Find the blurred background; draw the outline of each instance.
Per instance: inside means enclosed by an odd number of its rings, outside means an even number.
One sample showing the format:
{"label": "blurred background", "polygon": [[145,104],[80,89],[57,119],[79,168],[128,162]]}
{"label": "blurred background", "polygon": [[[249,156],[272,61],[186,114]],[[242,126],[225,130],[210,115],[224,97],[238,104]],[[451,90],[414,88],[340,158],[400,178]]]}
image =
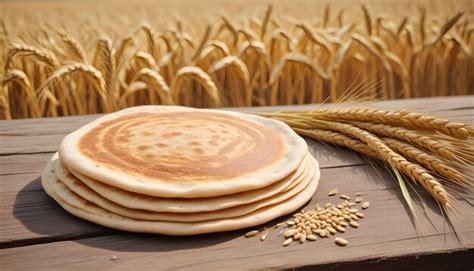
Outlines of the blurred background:
{"label": "blurred background", "polygon": [[398,99],[418,97],[474,94],[473,58],[474,28],[472,1],[418,1],[414,0],[328,1],[270,1],[246,0],[224,1],[211,0],[139,1],[1,1],[0,7],[0,119],[6,119],[78,115],[110,112],[132,106],[148,104],[175,104],[197,107],[260,106],[334,102],[347,98],[347,93],[351,93],[351,98]]}

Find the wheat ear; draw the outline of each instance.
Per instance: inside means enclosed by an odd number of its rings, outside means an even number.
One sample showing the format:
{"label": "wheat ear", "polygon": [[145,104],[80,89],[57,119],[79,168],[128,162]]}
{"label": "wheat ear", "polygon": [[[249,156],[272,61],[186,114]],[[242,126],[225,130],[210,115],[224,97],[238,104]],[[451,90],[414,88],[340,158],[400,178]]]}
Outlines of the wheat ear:
{"label": "wheat ear", "polygon": [[403,141],[407,142],[415,146],[421,147],[426,151],[445,159],[450,160],[459,160],[460,157],[457,156],[454,151],[449,148],[445,145],[435,140],[431,137],[421,132],[417,131],[409,130],[405,128],[401,127],[392,126],[380,123],[375,123],[356,121],[351,122],[351,124],[375,134],[379,135],[379,136],[396,138]]}
{"label": "wheat ear", "polygon": [[390,138],[382,138],[383,142],[389,147],[402,155],[412,161],[415,162],[432,171],[451,180],[457,184],[464,187],[468,187],[471,185],[466,180],[462,173],[450,166],[446,164],[446,162],[415,147],[411,145],[396,139]]}
{"label": "wheat ear", "polygon": [[315,110],[310,113],[317,118],[335,120],[359,121],[378,122],[405,127],[406,128],[412,128],[436,132],[442,133],[451,136],[461,139],[466,139],[471,136],[474,136],[474,128],[468,126],[467,124],[463,123],[452,122],[448,120],[423,115],[418,113],[414,113],[404,110],[396,110],[392,111],[379,109],[353,108],[355,109],[333,109]]}
{"label": "wheat ear", "polygon": [[320,129],[312,129],[308,130],[300,128],[292,128],[300,135],[323,141],[328,143],[346,147],[350,149],[373,158],[380,159],[380,156],[366,144],[359,140],[351,138],[343,134],[336,132]]}

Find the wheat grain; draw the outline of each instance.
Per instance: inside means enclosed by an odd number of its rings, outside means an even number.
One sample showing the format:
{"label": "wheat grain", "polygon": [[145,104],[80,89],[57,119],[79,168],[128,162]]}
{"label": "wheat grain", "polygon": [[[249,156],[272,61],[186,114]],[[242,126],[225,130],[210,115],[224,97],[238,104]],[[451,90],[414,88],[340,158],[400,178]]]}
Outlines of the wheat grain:
{"label": "wheat grain", "polygon": [[257,236],[256,235],[260,232],[257,230],[253,230],[248,232],[244,235],[244,236],[248,238],[249,237]]}
{"label": "wheat grain", "polygon": [[328,196],[333,196],[337,194],[338,193],[338,189],[336,188],[335,188],[331,190],[330,191],[328,194]]}
{"label": "wheat grain", "polygon": [[348,241],[342,238],[336,237],[335,240],[335,242],[337,245],[344,246],[348,245]]}
{"label": "wheat grain", "polygon": [[292,238],[290,238],[286,239],[283,243],[283,246],[286,246],[290,244],[293,240]]}

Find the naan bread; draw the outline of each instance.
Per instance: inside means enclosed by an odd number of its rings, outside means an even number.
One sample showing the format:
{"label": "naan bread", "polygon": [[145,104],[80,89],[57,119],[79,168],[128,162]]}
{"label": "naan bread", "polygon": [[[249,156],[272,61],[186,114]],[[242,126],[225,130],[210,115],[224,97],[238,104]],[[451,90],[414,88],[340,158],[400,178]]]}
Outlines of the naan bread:
{"label": "naan bread", "polygon": [[190,199],[186,198],[165,198],[143,195],[117,188],[94,180],[75,171],[67,169],[63,163],[57,163],[55,167],[57,174],[68,175],[70,171],[71,173],[91,189],[110,201],[128,208],[146,210],[156,212],[189,213],[197,212],[214,211],[259,201],[279,193],[287,190],[300,182],[303,175],[308,175],[307,171],[314,170],[313,159],[309,153],[308,153],[298,168],[287,177],[275,183],[265,187],[253,190],[227,195],[215,197]]}
{"label": "naan bread", "polygon": [[180,213],[158,212],[153,212],[142,210],[127,208],[106,199],[101,196],[92,190],[76,178],[71,174],[68,175],[61,169],[58,157],[56,154],[51,160],[57,177],[61,181],[49,184],[57,194],[63,198],[67,198],[73,192],[84,199],[118,215],[140,220],[161,221],[184,222],[195,222],[235,217],[245,215],[260,209],[264,207],[280,203],[300,192],[308,186],[313,177],[315,165],[314,158],[309,165],[309,169],[305,174],[300,177],[301,181],[294,183],[285,191],[256,202],[237,206],[216,211],[201,212],[195,213]]}
{"label": "naan bread", "polygon": [[306,143],[288,126],[282,122],[253,115],[215,110],[195,109],[173,106],[142,106],[127,109],[106,115],[86,125],[65,137],[60,146],[60,157],[68,168],[93,179],[127,191],[158,197],[181,198],[213,197],[257,189],[268,186],[286,177],[298,168],[308,150]]}
{"label": "naan bread", "polygon": [[290,213],[296,210],[306,203],[313,195],[317,187],[319,179],[319,170],[315,171],[314,175],[308,186],[304,190],[285,201],[278,204],[265,207],[249,214],[229,219],[222,219],[190,223],[137,220],[118,215],[108,211],[91,202],[87,201],[70,190],[67,194],[60,194],[55,190],[61,182],[55,174],[53,163],[50,161],[44,169],[42,177],[42,184],[45,191],[61,205],[66,210],[74,215],[98,224],[108,227],[127,231],[138,232],[157,233],[171,235],[190,235],[233,230],[254,226],[265,223],[283,215]]}

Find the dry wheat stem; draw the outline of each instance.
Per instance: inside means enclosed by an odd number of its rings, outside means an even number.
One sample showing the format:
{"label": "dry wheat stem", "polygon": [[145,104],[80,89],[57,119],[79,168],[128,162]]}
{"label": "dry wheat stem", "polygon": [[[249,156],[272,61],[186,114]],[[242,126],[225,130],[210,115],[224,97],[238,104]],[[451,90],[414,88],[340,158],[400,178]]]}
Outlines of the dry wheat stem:
{"label": "dry wheat stem", "polygon": [[418,129],[441,133],[461,139],[466,139],[471,136],[474,136],[474,129],[466,124],[462,123],[454,122],[444,119],[426,116],[418,113],[414,113],[404,110],[394,110],[392,111],[379,109],[359,108],[352,108],[350,109],[329,109],[313,111],[312,115],[318,118],[334,120],[363,121],[376,122],[399,126],[412,129]]}
{"label": "dry wheat stem", "polygon": [[312,138],[316,140],[320,140],[328,143],[346,147],[362,154],[366,155],[370,157],[379,159],[381,157],[377,153],[371,149],[368,145],[361,141],[356,139],[351,138],[343,134],[336,132],[320,129],[307,129],[309,130],[298,128],[292,128],[300,135]]}
{"label": "dry wheat stem", "polygon": [[[419,131],[415,131],[407,129],[402,127],[392,126],[380,123],[376,123],[357,121],[351,121],[350,124],[351,124],[375,134],[386,137],[391,137],[396,138],[422,148],[426,151],[430,152],[435,155],[441,158],[449,160],[461,160],[464,158],[456,156],[456,150],[452,149],[449,145],[444,144],[436,140],[425,133]],[[474,162],[472,159],[469,161],[470,163]],[[461,146],[462,148],[467,146]],[[467,156],[466,159],[470,159]]]}
{"label": "dry wheat stem", "polygon": [[10,64],[17,55],[30,56],[34,58],[39,60],[39,61],[48,65],[52,68],[55,68],[57,65],[57,61],[55,57],[48,52],[42,50],[38,48],[24,44],[16,42],[12,42],[10,46],[11,47],[7,55],[4,66],[4,70],[9,70]]}

